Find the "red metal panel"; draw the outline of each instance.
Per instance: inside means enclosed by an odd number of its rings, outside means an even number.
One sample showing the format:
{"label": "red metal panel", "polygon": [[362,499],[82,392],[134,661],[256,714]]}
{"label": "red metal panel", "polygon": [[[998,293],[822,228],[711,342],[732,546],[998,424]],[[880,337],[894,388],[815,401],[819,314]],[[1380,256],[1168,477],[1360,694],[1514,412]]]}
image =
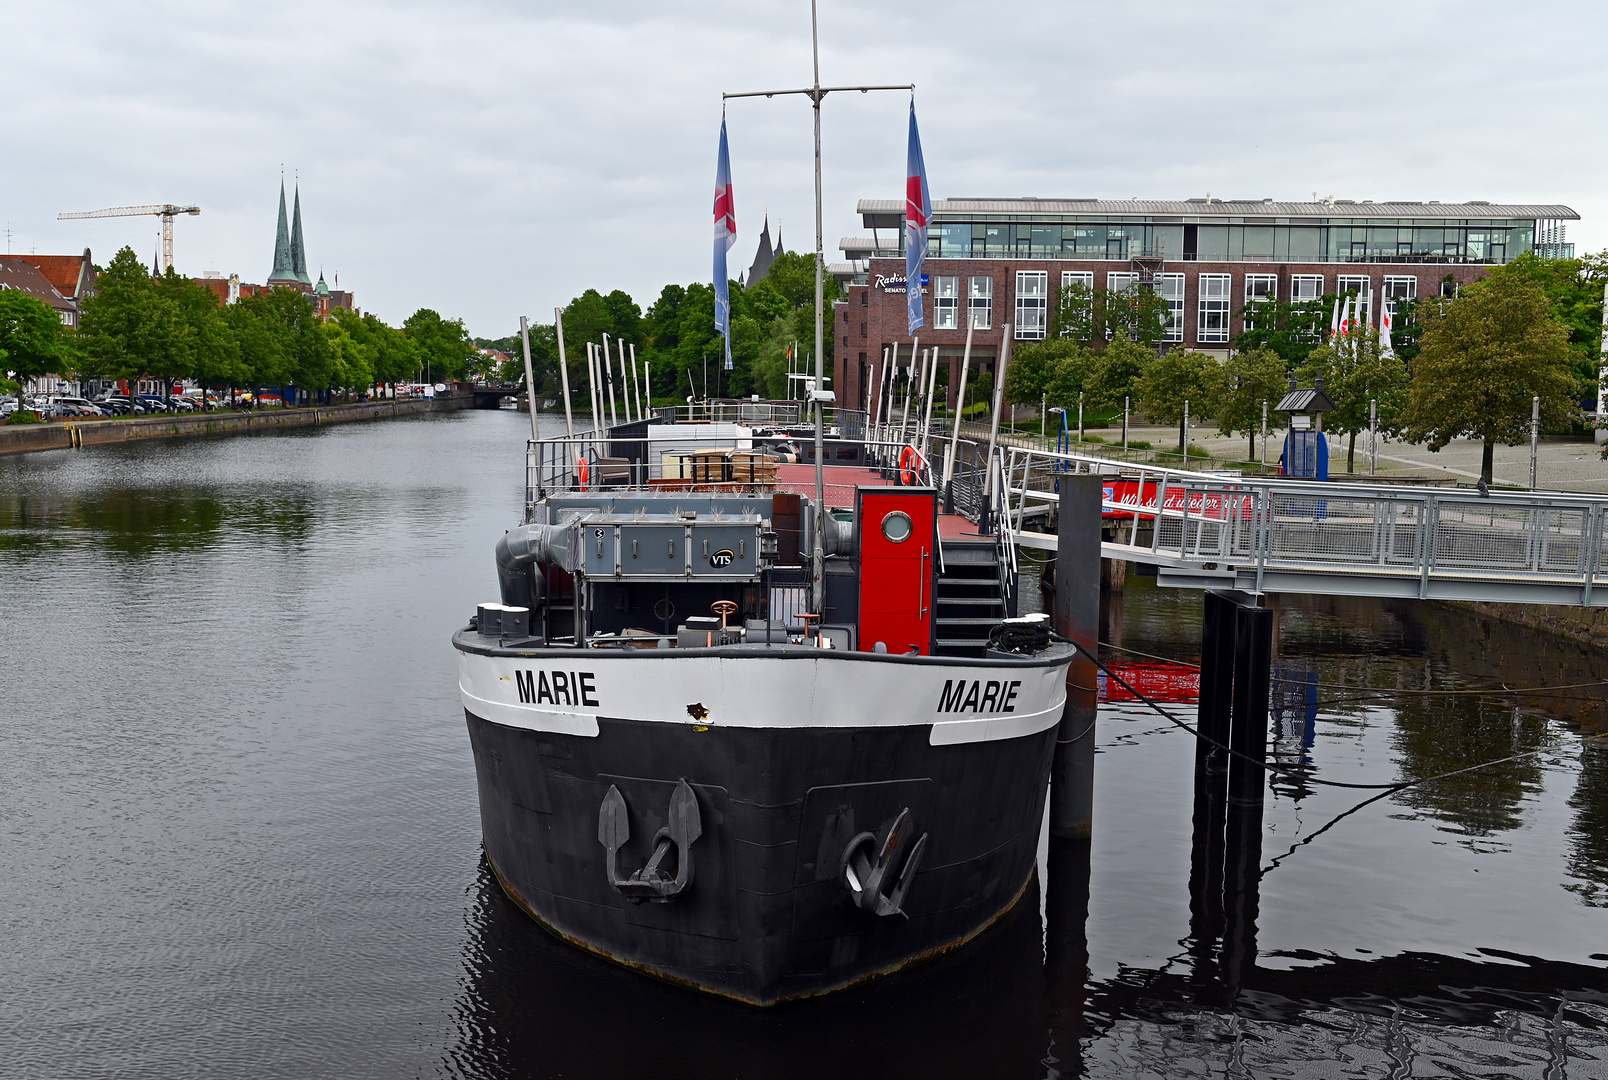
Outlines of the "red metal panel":
{"label": "red metal panel", "polygon": [[[937,493],[930,488],[859,488],[856,495],[858,530],[860,606],[859,646],[862,651],[873,651],[877,642],[883,642],[890,653],[931,653],[933,585],[937,538]],[[909,518],[909,537],[901,541],[890,539],[883,524],[898,513]],[[891,529],[895,536],[902,530]]]}

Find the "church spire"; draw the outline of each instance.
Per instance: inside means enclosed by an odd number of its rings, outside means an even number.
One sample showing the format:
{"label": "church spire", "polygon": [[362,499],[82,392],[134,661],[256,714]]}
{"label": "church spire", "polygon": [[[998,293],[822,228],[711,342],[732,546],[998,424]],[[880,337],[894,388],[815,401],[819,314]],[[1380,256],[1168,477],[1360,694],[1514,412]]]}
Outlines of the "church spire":
{"label": "church spire", "polygon": [[275,247],[273,269],[267,281],[271,285],[296,283],[297,279],[291,251],[290,232],[287,217],[286,199],[282,179],[279,205],[278,226]]}
{"label": "church spire", "polygon": [[311,286],[312,282],[308,274],[303,240],[298,182],[295,189],[293,220],[290,243],[291,258],[295,279],[305,286]]}

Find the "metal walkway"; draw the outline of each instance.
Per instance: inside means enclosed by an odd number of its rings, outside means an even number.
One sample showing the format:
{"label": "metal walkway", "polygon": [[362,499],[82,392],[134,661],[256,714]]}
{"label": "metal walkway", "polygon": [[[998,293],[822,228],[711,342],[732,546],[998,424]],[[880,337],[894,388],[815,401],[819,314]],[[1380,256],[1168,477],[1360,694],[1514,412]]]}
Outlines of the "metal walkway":
{"label": "metal walkway", "polygon": [[1608,495],[1493,491],[1485,498],[1473,491],[1260,479],[1119,464],[1100,457],[1002,447],[1004,525],[1021,545],[1055,550],[1056,536],[1030,527],[1035,509],[1057,501],[1056,480],[1073,471],[1105,475],[1107,521],[1116,525],[1116,539],[1102,544],[1102,556],[1157,566],[1158,584],[1171,587],[1240,589],[1247,592],[1352,595],[1608,607]]}

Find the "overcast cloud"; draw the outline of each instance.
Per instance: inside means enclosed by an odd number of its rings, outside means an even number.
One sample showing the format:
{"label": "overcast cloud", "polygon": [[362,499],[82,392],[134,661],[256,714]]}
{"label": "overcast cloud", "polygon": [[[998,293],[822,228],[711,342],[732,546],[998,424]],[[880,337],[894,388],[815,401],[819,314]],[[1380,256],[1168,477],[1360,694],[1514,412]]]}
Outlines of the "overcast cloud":
{"label": "overcast cloud", "polygon": [[[0,222],[13,252],[92,250],[102,264],[125,243],[149,261],[159,228],[156,218],[56,222],[57,212],[166,201],[200,204],[203,214],[177,222],[176,263],[186,275],[215,270],[261,283],[271,268],[280,165],[300,173],[309,264],[355,292],[359,306],[394,322],[427,305],[490,337],[513,332],[521,313],[550,322],[552,308],[589,287],[626,289],[646,308],[664,282],[708,280],[710,208],[721,91],[803,86],[809,81],[808,2],[551,4],[450,2],[220,4],[3,2],[0,9],[8,104],[0,162]],[[1340,6],[1260,3],[822,3],[822,83],[913,82],[933,196],[1229,197],[1486,200],[1567,203],[1583,216],[1568,233],[1581,253],[1608,247],[1603,111],[1608,24],[1602,4],[1358,2]],[[780,97],[730,103],[729,126],[741,240],[733,267],[748,263],[766,205],[791,250],[812,246],[809,103]],[[861,234],[854,201],[903,190],[905,95],[829,96],[825,113],[827,259],[840,259],[839,237]]]}

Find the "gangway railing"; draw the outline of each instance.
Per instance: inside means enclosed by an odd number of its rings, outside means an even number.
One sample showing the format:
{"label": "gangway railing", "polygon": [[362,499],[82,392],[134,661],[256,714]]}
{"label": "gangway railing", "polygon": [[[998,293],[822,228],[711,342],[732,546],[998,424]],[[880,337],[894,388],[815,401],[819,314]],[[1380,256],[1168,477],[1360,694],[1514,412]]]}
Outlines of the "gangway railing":
{"label": "gangway railing", "polygon": [[1157,566],[1159,584],[1187,587],[1232,587],[1254,592],[1297,592],[1608,606],[1608,497],[1564,492],[1472,491],[1240,477],[1162,468],[1119,468],[1108,460],[1085,455],[1012,448],[1000,451],[1005,474],[1006,516],[1019,544],[1054,549],[1056,537],[1030,525],[1029,509],[1057,502],[1058,479],[1070,472],[1095,472],[1105,477],[1103,505],[1109,535],[1102,545],[1103,556]]}

